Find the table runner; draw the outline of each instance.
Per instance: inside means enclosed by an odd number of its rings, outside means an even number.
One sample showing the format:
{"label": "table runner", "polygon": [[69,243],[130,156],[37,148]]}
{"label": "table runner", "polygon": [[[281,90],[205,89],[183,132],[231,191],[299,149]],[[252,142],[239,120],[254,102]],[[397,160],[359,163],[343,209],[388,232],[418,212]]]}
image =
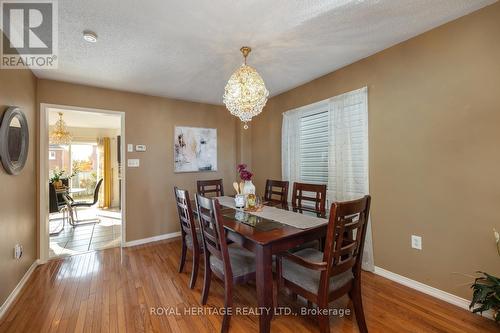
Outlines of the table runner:
{"label": "table runner", "polygon": [[[262,212],[246,212],[256,216],[292,226],[299,229],[307,229],[324,225],[328,223],[327,219],[310,216],[295,212],[277,208],[275,207],[264,206]],[[222,206],[228,207],[234,209],[243,211],[243,209],[237,208],[235,206],[234,198],[225,196],[217,197],[217,198]]]}

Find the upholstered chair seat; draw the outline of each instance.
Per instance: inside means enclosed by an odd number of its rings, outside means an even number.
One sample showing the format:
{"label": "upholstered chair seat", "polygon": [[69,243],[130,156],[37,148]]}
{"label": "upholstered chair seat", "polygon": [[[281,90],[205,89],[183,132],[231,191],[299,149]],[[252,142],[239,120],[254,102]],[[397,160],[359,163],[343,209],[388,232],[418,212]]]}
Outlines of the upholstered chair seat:
{"label": "upholstered chair seat", "polygon": [[[233,277],[237,277],[246,275],[255,272],[256,268],[255,259],[255,255],[251,252],[235,244],[230,244],[228,248],[229,255]],[[210,256],[210,262],[211,268],[216,270],[222,274],[224,274],[224,265],[222,261],[218,258],[214,256]]]}
{"label": "upholstered chair seat", "polygon": [[[313,270],[297,264],[283,257],[282,268],[282,274],[285,279],[299,285],[306,290],[312,293],[316,293],[318,292],[321,273],[320,271]],[[331,277],[329,283],[329,292],[339,289],[351,281],[354,277],[352,271],[349,270],[338,275]],[[322,262],[324,253],[312,248],[306,248],[293,253],[298,256],[312,262]]]}

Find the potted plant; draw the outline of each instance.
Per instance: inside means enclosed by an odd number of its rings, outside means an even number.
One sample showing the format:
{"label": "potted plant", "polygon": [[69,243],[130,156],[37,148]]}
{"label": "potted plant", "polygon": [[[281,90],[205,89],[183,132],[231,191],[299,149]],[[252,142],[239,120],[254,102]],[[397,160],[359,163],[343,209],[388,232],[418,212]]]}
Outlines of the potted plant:
{"label": "potted plant", "polygon": [[70,175],[64,178],[65,170],[60,170],[56,168],[52,172],[52,177],[50,177],[49,182],[53,184],[55,188],[62,188],[63,184],[62,179],[70,179],[78,174],[78,170],[75,169],[73,173]]}
{"label": "potted plant", "polygon": [[[469,307],[473,313],[482,313],[485,311],[492,310],[494,319],[498,324],[500,321],[500,278],[494,276],[484,272],[477,272],[481,274],[481,276],[475,279],[474,283],[470,286],[473,290],[473,297]],[[498,253],[500,256],[500,235],[494,228],[494,234]]]}
{"label": "potted plant", "polygon": [[65,171],[63,170],[54,169],[52,173],[52,177],[48,180],[54,185],[55,188],[62,188],[63,184],[61,179]]}

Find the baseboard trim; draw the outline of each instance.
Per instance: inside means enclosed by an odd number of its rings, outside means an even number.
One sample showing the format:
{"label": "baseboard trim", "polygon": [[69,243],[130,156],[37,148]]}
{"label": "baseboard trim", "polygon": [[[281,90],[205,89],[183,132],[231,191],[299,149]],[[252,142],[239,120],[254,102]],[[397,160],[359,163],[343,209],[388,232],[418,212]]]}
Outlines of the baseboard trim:
{"label": "baseboard trim", "polygon": [[160,235],[147,238],[130,241],[125,243],[123,247],[129,247],[141,245],[153,242],[169,239],[182,236],[180,231],[176,232],[165,234]]}
{"label": "baseboard trim", "polygon": [[[377,266],[375,266],[374,273],[385,278],[431,296],[449,303],[469,311],[469,307],[470,301],[452,294],[417,281],[392,272]],[[481,315],[487,318],[493,319],[493,313],[490,311],[484,313]]]}
{"label": "baseboard trim", "polygon": [[32,264],[28,269],[14,289],[10,294],[3,304],[0,307],[0,319],[4,318],[3,317],[14,302],[28,280],[35,269],[40,263],[39,260],[35,260]]}

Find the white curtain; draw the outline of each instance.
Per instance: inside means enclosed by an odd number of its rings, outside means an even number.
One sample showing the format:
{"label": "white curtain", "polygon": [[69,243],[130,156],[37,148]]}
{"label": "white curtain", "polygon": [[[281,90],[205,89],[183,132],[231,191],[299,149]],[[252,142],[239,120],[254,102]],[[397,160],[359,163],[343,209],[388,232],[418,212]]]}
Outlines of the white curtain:
{"label": "white curtain", "polygon": [[[287,112],[283,114],[282,131],[282,178],[289,181],[292,184],[299,181],[299,173],[300,163],[298,163],[299,159],[299,136],[300,116],[300,112]],[[291,200],[291,188],[289,191],[289,200]],[[292,163],[293,160],[296,163]]]}
{"label": "white curtain", "polygon": [[[369,193],[369,183],[368,164],[369,160],[368,143],[368,112],[367,87],[360,89],[331,98],[329,116],[330,122],[329,129],[330,133],[328,183],[328,197],[330,202],[352,200],[363,196]],[[363,269],[373,271],[374,266],[371,223],[369,220],[368,224],[363,256]]]}
{"label": "white curtain", "polygon": [[[282,178],[291,182],[300,181],[300,119],[318,107],[324,107],[326,101],[328,103],[329,123],[328,179],[328,191],[327,196],[329,203],[336,201],[343,201],[361,197],[369,192],[368,157],[368,112],[367,87],[334,97],[307,107],[289,111],[283,114],[282,135]],[[374,265],[371,226],[370,220],[368,224],[362,264],[363,269],[373,271]]]}

